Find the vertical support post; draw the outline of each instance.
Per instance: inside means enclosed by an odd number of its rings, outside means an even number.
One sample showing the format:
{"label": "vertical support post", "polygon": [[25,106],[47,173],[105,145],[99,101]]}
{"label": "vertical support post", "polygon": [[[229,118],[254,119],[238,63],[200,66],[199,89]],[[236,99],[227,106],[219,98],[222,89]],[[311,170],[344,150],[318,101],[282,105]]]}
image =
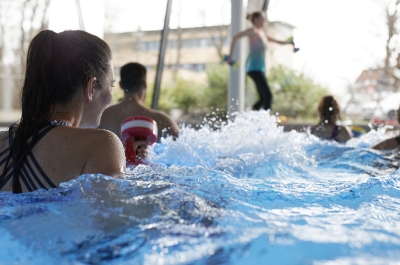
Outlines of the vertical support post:
{"label": "vertical support post", "polygon": [[79,23],[79,27],[81,30],[85,30],[85,29],[82,13],[81,9],[80,0],[75,0],[77,12]]}
{"label": "vertical support post", "polygon": [[[239,62],[239,66],[235,70],[232,66],[230,69],[229,81],[228,90],[228,102],[227,106],[228,108],[228,113],[236,112],[240,112],[244,111],[244,94],[245,72],[245,61],[244,40],[243,38],[238,41],[236,47],[234,52],[233,50],[233,59]],[[244,0],[231,0],[231,21],[230,34],[231,40],[234,35],[243,30],[245,26],[245,13]]]}
{"label": "vertical support post", "polygon": [[166,15],[165,13],[164,27],[161,33],[161,38],[159,50],[158,62],[156,72],[156,76],[152,101],[152,109],[156,109],[158,108],[158,104],[160,93],[160,89],[162,73],[164,65],[165,50],[166,50],[167,43],[169,30],[169,24],[172,4],[172,0],[167,0]]}
{"label": "vertical support post", "polygon": [[270,0],[264,0],[263,6],[262,7],[262,11],[264,11],[266,13],[267,10],[269,5]]}

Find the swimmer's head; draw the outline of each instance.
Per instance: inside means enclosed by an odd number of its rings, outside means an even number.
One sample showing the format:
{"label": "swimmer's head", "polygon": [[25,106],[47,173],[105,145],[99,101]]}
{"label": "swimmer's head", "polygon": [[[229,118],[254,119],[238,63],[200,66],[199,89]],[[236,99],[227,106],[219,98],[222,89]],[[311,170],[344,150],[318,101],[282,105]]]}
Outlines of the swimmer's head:
{"label": "swimmer's head", "polygon": [[318,111],[319,117],[321,121],[327,121],[330,123],[336,123],[337,120],[340,120],[340,109],[339,105],[333,96],[324,96],[320,101],[318,107]]}
{"label": "swimmer's head", "polygon": [[30,44],[27,55],[25,80],[21,91],[22,109],[23,114],[27,115],[25,122],[39,123],[48,120],[53,112],[56,104],[65,105],[69,104],[76,96],[82,98],[89,87],[97,89],[111,88],[112,71],[110,62],[112,57],[110,48],[105,42],[96,36],[81,30],[70,30],[59,33],[49,30],[43,30],[34,37]]}
{"label": "swimmer's head", "polygon": [[265,20],[264,14],[262,12],[258,11],[252,13],[247,15],[246,19],[250,20],[255,27],[263,27]]}
{"label": "swimmer's head", "polygon": [[146,77],[147,73],[146,68],[142,65],[138,63],[128,63],[121,67],[120,72],[120,79],[121,77],[120,85],[124,92],[129,94],[136,93],[141,90],[141,89],[146,87]]}

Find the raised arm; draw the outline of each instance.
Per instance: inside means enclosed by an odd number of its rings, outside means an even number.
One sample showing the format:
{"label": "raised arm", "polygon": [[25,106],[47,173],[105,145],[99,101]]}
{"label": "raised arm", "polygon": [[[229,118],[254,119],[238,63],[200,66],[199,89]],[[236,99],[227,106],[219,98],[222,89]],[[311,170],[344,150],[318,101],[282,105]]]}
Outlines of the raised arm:
{"label": "raised arm", "polygon": [[268,36],[267,37],[268,41],[277,43],[283,45],[287,44],[291,44],[294,45],[294,44],[293,42],[281,41],[275,39]]}
{"label": "raised arm", "polygon": [[236,45],[236,43],[240,38],[245,37],[251,37],[254,33],[254,29],[250,28],[244,31],[240,32],[233,36],[230,48],[229,58],[231,59],[234,49]]}

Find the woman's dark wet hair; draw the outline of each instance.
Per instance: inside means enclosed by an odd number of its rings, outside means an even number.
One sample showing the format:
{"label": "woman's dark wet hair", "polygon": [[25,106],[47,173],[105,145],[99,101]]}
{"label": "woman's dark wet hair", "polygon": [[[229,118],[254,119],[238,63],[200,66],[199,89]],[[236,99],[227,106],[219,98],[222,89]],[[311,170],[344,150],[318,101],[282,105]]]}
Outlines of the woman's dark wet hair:
{"label": "woman's dark wet hair", "polygon": [[318,112],[321,122],[329,121],[327,122],[332,123],[336,122],[336,120],[340,120],[340,109],[339,105],[333,96],[324,96],[320,101],[318,107]]}
{"label": "woman's dark wet hair", "polygon": [[262,16],[262,12],[258,11],[251,13],[246,16],[246,19],[251,21],[254,25],[254,21],[257,17],[258,18]]}
{"label": "woman's dark wet hair", "polygon": [[10,131],[15,135],[10,150],[10,154],[0,179],[3,178],[12,157],[13,163],[12,189],[14,193],[22,193],[19,177],[19,173],[22,163],[27,155],[31,150],[27,140],[34,141],[38,134],[38,128],[40,124],[49,120],[54,110],[56,104],[65,105],[71,102],[77,93],[82,93],[87,83],[94,76],[101,83],[109,69],[109,62],[112,56],[111,51],[107,43],[95,36],[84,31],[76,30],[66,31],[59,33],[49,30],[44,30],[35,36],[30,43],[27,56],[25,78],[21,92],[21,101],[22,115],[19,124],[10,127]]}

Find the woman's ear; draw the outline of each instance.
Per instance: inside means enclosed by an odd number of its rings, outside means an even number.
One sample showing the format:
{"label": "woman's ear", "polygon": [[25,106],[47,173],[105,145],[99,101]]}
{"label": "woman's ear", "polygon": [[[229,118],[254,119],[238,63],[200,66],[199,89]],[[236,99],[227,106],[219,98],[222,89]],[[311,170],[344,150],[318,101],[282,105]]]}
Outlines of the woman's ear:
{"label": "woman's ear", "polygon": [[93,99],[95,83],[97,82],[97,78],[96,77],[92,77],[87,83],[84,90],[84,96],[85,102],[91,102]]}

